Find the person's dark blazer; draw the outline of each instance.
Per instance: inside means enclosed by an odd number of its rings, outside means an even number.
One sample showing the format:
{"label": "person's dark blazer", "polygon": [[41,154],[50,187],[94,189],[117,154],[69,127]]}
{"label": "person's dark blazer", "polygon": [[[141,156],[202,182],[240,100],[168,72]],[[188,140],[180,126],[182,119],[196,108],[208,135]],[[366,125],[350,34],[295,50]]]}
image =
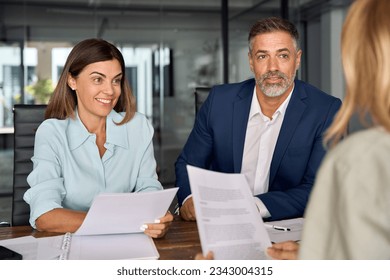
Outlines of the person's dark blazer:
{"label": "person's dark blazer", "polygon": [[[341,101],[302,81],[295,80],[295,87],[288,105],[271,162],[268,192],[258,196],[268,209],[271,215],[270,221],[303,216],[310,192],[312,188],[317,170],[325,154],[323,143],[323,134],[330,124],[341,105]],[[177,196],[180,207],[183,201],[191,192],[186,168],[187,164],[210,170],[227,173],[240,173],[241,169],[247,125],[255,83],[254,78],[240,83],[215,86],[211,89],[210,94],[197,115],[194,126],[184,147],[175,164],[176,184],[179,188]]]}

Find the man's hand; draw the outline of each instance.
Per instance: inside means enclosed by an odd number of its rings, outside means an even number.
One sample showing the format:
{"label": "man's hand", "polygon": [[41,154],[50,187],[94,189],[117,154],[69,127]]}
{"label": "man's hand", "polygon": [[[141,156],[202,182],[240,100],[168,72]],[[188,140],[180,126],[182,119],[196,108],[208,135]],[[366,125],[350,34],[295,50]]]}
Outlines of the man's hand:
{"label": "man's hand", "polygon": [[204,256],[200,253],[199,253],[195,256],[195,260],[213,260],[214,258],[213,252],[209,251],[211,252],[208,252],[206,256]]}
{"label": "man's hand", "polygon": [[187,199],[181,207],[180,210],[180,215],[184,220],[191,221],[196,221],[196,218],[194,206],[193,199],[192,197],[191,197]]}

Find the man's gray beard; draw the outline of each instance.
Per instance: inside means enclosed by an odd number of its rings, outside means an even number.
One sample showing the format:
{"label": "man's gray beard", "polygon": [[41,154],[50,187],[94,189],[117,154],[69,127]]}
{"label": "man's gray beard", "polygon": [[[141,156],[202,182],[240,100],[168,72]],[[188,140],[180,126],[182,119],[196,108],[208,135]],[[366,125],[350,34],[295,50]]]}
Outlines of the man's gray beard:
{"label": "man's gray beard", "polygon": [[[295,78],[295,73],[290,80],[285,74],[284,74],[278,71],[276,71],[273,73],[269,72],[263,75],[258,79],[256,81],[259,86],[259,87],[264,94],[269,97],[277,97],[283,95],[292,84]],[[268,85],[264,82],[271,74],[275,74],[280,78],[282,79],[282,82],[276,84],[272,84]]]}

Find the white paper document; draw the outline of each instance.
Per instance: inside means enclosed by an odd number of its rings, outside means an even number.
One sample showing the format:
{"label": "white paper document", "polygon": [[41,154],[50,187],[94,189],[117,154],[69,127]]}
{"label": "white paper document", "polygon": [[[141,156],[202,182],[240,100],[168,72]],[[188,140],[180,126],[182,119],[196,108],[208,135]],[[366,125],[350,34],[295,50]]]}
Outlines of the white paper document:
{"label": "white paper document", "polygon": [[126,259],[158,259],[159,255],[152,238],[144,234],[141,229],[142,224],[154,223],[165,215],[178,189],[179,188],[171,188],[159,191],[135,193],[113,193],[99,194],[94,200],[83,223],[77,231],[69,237],[65,235],[63,244],[64,252],[60,257],[61,259],[82,260],[103,260]]}
{"label": "white paper document", "polygon": [[23,260],[50,260],[58,258],[62,251],[60,248],[60,245],[62,241],[62,236],[58,236],[43,238],[36,238],[32,236],[26,236],[24,237],[14,238],[0,241],[0,245],[1,245],[17,252],[23,256]]}
{"label": "white paper document", "polygon": [[187,165],[190,184],[193,197],[203,255],[212,250],[215,259],[219,260],[262,259],[267,259],[265,251],[271,244],[270,239],[261,217],[255,205],[251,191],[244,175],[242,174],[229,174],[210,171]]}
{"label": "white paper document", "polygon": [[73,234],[67,234],[50,237],[36,238],[29,236],[0,241],[0,244],[22,254],[23,259],[32,260],[68,259],[75,260],[108,260],[131,259],[158,259],[159,255],[152,238],[143,233],[140,227],[147,223],[152,223],[165,215],[176,193],[178,188],[172,188],[153,192],[131,193],[101,194],[96,197],[81,227]]}
{"label": "white paper document", "polygon": [[70,245],[71,246],[66,258],[70,260],[110,260],[133,259],[159,259],[159,254],[152,239],[152,238],[143,233],[132,233],[128,234],[97,235],[89,236],[72,235]]}
{"label": "white paper document", "polygon": [[141,232],[140,228],[143,224],[150,223],[154,223],[156,219],[163,217],[166,213],[178,189],[179,188],[170,188],[159,191],[134,193],[103,193],[98,195],[94,200],[81,226],[75,233],[75,235],[117,234],[120,233],[132,233]]}

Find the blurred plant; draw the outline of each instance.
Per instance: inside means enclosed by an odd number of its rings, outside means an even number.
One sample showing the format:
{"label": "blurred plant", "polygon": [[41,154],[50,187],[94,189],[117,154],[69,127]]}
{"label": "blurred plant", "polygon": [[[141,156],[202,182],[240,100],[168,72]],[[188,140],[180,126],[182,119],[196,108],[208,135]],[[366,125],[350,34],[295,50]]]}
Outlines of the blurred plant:
{"label": "blurred plant", "polygon": [[22,94],[18,93],[14,95],[13,97],[14,101],[13,99],[13,104],[17,104],[21,103],[21,95]]}
{"label": "blurred plant", "polygon": [[47,104],[54,90],[54,87],[51,79],[43,79],[39,80],[35,83],[26,87],[26,92],[30,94],[34,97],[36,103]]}
{"label": "blurred plant", "polygon": [[190,61],[193,68],[188,77],[190,82],[190,87],[204,86],[208,87],[214,85],[218,83],[218,73],[219,57],[219,53],[220,49],[218,39],[213,42],[207,41],[204,42],[200,52],[194,54],[194,59]]}

